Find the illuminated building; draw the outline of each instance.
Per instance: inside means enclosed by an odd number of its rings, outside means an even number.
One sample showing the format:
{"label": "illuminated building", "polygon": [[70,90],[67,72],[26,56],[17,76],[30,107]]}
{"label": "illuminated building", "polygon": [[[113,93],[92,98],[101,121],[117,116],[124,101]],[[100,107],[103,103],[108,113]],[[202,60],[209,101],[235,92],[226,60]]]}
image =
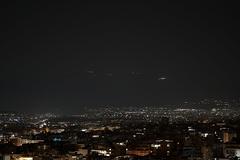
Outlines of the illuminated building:
{"label": "illuminated building", "polygon": [[224,131],[223,134],[223,141],[224,143],[231,142],[232,138],[237,137],[237,134],[233,132],[228,131]]}
{"label": "illuminated building", "polygon": [[237,157],[240,158],[240,144],[233,144],[228,143],[224,144],[224,150],[223,148],[224,156],[229,158],[233,158]]}

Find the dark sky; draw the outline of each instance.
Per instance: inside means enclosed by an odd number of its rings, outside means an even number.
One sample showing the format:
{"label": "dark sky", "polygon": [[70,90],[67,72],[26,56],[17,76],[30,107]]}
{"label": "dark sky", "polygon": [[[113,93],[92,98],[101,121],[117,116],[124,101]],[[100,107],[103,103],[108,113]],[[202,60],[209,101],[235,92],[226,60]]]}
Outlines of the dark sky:
{"label": "dark sky", "polygon": [[122,105],[151,104],[172,104],[184,101],[211,97],[216,98],[234,98],[239,97],[240,80],[239,45],[239,28],[238,5],[227,1],[213,1],[159,1],[155,2],[145,1],[138,1],[138,3],[127,3],[112,1],[112,3],[82,3],[78,1],[53,2],[35,1],[9,1],[1,4],[1,76],[0,105],[2,110],[43,111],[59,110],[64,111],[77,111],[84,105],[103,105],[107,104]]}

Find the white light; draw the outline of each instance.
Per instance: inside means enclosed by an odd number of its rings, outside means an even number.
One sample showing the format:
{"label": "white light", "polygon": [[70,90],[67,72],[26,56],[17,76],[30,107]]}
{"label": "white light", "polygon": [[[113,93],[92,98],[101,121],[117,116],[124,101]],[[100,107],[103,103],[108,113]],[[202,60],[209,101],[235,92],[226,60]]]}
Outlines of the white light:
{"label": "white light", "polygon": [[158,78],[158,80],[166,80],[166,78],[165,77],[162,77]]}
{"label": "white light", "polygon": [[86,132],[88,130],[86,129],[81,129],[82,132]]}
{"label": "white light", "polygon": [[161,144],[151,144],[151,147],[156,148],[162,147],[161,146]]}

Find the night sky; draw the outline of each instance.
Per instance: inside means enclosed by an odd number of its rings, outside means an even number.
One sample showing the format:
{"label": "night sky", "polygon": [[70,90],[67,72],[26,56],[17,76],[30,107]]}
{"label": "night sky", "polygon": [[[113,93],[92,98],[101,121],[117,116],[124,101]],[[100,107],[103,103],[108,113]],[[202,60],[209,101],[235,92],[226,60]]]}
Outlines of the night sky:
{"label": "night sky", "polygon": [[111,104],[116,105],[175,104],[189,100],[196,100],[204,98],[239,98],[240,76],[239,39],[240,35],[239,10],[238,5],[227,1],[171,1],[159,1],[155,2],[145,1],[138,1],[138,3],[127,3],[112,1],[112,3],[82,3],[78,1],[53,2],[35,1],[17,1],[1,2],[1,46],[0,105],[1,110],[32,111],[76,111],[81,110],[81,106],[95,106]]}

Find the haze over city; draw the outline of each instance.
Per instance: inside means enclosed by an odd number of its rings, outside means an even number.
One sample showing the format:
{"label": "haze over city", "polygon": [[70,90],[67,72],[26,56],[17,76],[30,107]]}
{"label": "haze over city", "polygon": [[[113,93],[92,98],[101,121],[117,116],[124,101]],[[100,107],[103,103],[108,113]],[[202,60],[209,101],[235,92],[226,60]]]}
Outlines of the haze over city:
{"label": "haze over city", "polygon": [[204,2],[186,1],[182,2],[166,1],[155,2],[139,1],[135,3],[113,2],[109,3],[72,1],[64,2],[8,1],[1,4],[1,84],[0,99],[1,110],[38,112],[57,111],[66,112],[70,110],[74,112],[81,110],[81,106],[102,106],[107,105],[124,106],[178,104],[187,101],[199,101],[206,98],[223,99],[239,99],[239,49],[238,41],[239,31],[238,8],[233,2],[221,1],[212,1]]}

